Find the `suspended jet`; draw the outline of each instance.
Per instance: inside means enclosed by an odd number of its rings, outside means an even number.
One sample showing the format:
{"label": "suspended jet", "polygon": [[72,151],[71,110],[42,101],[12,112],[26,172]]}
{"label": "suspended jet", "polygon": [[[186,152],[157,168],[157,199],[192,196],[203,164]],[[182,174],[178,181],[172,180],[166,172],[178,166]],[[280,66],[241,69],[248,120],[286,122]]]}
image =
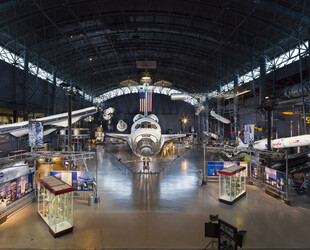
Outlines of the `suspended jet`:
{"label": "suspended jet", "polygon": [[212,110],[211,112],[210,110],[210,115],[216,119],[226,124],[230,124],[231,121],[228,119],[222,116],[217,114]]}
{"label": "suspended jet", "polygon": [[131,134],[124,134],[108,133],[105,135],[112,137],[124,140],[128,143],[133,153],[144,161],[143,169],[149,170],[149,163],[152,158],[158,154],[166,141],[172,140],[178,138],[185,137],[185,134],[162,134],[160,124],[157,116],[153,114],[146,116],[140,115],[142,114],[138,114],[134,117],[133,122],[134,122],[131,128]]}
{"label": "suspended jet", "polygon": [[[40,122],[42,122],[43,126],[49,125],[53,127],[52,128],[46,129],[44,129],[44,135],[46,135],[58,129],[54,127],[67,127],[68,125],[68,113],[63,113],[61,114],[53,115],[41,118],[39,118],[33,121]],[[19,137],[23,136],[27,134],[28,134],[28,129],[29,121],[23,121],[25,122],[20,122],[11,124],[3,125],[0,126],[0,135],[3,134],[9,133],[14,136]],[[98,108],[94,107],[87,107],[89,108],[79,109],[81,110],[72,111],[72,124],[83,118],[91,115],[96,113]]]}

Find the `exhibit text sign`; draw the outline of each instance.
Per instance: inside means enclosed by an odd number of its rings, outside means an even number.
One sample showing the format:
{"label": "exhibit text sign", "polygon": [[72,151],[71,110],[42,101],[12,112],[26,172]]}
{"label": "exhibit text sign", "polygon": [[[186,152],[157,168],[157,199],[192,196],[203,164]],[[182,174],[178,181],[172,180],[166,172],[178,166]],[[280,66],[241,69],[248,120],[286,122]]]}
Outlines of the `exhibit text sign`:
{"label": "exhibit text sign", "polygon": [[218,249],[225,250],[236,250],[237,248],[237,241],[238,237],[237,232],[237,228],[220,219],[219,220],[219,234]]}
{"label": "exhibit text sign", "polygon": [[207,162],[208,177],[209,176],[218,176],[218,172],[223,169],[226,168],[230,167],[234,165],[243,166],[247,168],[247,162],[222,162],[218,161],[220,162]]}
{"label": "exhibit text sign", "polygon": [[74,191],[93,191],[94,189],[94,176],[93,172],[79,171],[65,172],[67,171],[51,171],[49,175],[54,176],[60,179],[68,184],[74,188]]}
{"label": "exhibit text sign", "polygon": [[12,204],[14,202],[23,197],[27,195],[33,191],[33,173],[32,173],[25,175],[4,183],[0,184],[0,211]]}
{"label": "exhibit text sign", "polygon": [[279,171],[266,167],[262,167],[263,173],[263,181],[264,183],[277,189],[284,192],[285,190],[285,173]]}

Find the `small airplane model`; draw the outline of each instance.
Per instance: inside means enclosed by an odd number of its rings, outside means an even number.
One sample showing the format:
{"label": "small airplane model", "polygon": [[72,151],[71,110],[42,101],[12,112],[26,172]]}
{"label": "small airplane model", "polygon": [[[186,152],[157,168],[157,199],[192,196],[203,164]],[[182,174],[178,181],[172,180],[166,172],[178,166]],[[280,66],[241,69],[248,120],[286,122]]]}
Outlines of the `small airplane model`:
{"label": "small airplane model", "polygon": [[222,116],[217,114],[212,110],[211,109],[210,114],[211,116],[220,121],[226,124],[230,124],[230,120]]}
{"label": "small airplane model", "polygon": [[214,139],[219,139],[219,137],[217,134],[210,132],[206,132],[205,130],[203,133],[207,136],[208,136]]}
{"label": "small airplane model", "polygon": [[[293,147],[308,146],[310,145],[310,134],[305,134],[307,135],[303,135],[290,137],[275,139],[271,140],[271,149],[280,149]],[[252,145],[253,149],[262,150],[267,150],[268,148],[267,139],[261,139],[263,140],[255,141]],[[237,148],[239,149],[244,148],[250,148],[250,144],[244,144],[238,136],[238,144]]]}
{"label": "small airplane model", "polygon": [[138,114],[134,117],[133,122],[134,122],[131,128],[131,134],[122,134],[108,133],[105,135],[112,137],[124,140],[128,143],[133,153],[142,159],[144,162],[143,170],[149,170],[149,163],[152,157],[156,156],[160,151],[165,142],[171,140],[178,138],[185,137],[185,134],[161,134],[161,128],[158,123],[159,121],[157,116],[153,114],[146,116],[140,115],[142,114]]}

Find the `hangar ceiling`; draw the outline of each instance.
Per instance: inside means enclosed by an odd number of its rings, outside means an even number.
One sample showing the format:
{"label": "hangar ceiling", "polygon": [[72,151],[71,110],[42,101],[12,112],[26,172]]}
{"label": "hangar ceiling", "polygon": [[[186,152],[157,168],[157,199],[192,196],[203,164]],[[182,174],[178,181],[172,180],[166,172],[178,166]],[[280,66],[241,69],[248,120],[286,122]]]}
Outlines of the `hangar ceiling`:
{"label": "hangar ceiling", "polygon": [[139,80],[142,70],[136,68],[136,61],[156,61],[157,68],[149,70],[155,80],[165,80],[171,82],[174,88],[192,93],[211,91],[217,88],[217,84],[222,81],[227,82],[233,79],[233,73],[243,74],[258,67],[260,57],[274,58],[307,39],[310,22],[310,2],[305,0],[181,0],[177,1],[165,0],[115,0],[111,1],[97,0],[47,0],[43,1],[33,0],[9,0],[0,2],[0,46],[23,57],[28,50],[29,61],[51,73],[55,71],[57,76],[76,85],[87,92],[97,96],[109,90],[119,87],[121,82],[127,79]]}

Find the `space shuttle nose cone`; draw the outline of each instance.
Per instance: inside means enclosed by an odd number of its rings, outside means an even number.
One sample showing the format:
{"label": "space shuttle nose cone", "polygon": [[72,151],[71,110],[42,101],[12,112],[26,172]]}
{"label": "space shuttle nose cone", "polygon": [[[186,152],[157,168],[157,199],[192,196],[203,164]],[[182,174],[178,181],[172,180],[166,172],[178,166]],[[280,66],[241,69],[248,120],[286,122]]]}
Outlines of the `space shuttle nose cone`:
{"label": "space shuttle nose cone", "polygon": [[151,148],[147,147],[143,147],[140,152],[141,155],[147,157],[152,156],[152,152]]}

